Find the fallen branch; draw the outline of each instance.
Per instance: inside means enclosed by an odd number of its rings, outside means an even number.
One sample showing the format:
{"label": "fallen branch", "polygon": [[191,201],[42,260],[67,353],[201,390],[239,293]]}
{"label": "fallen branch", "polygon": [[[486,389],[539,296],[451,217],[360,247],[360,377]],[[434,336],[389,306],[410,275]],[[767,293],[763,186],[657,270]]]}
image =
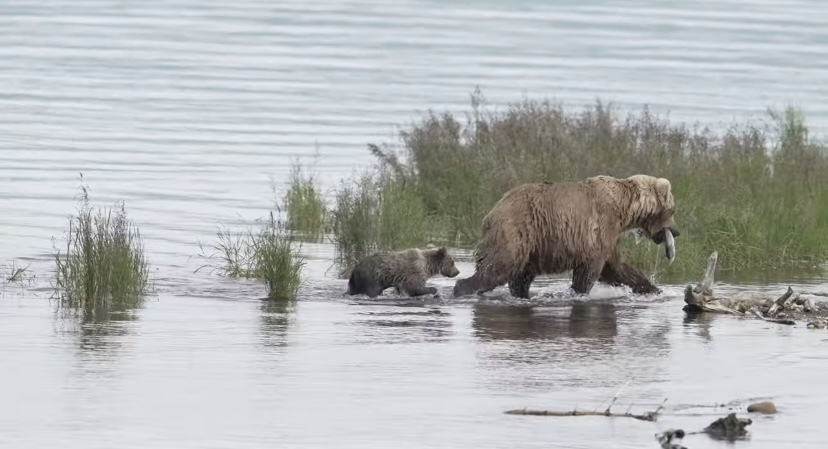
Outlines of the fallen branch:
{"label": "fallen branch", "polygon": [[573,416],[595,416],[618,417],[625,417],[645,421],[652,422],[656,421],[658,414],[662,409],[667,400],[666,397],[660,406],[654,411],[641,414],[633,414],[628,412],[622,413],[612,413],[609,406],[604,412],[594,411],[581,411],[577,410],[567,411],[533,410],[525,408],[505,411],[504,414],[539,416],[552,416],[556,417]]}
{"label": "fallen branch", "polygon": [[505,414],[520,415],[543,416],[553,416],[557,417],[572,416],[596,416],[619,417],[627,417],[639,420],[652,422],[656,420],[656,416],[655,412],[649,412],[640,415],[628,413],[621,413],[590,411],[580,411],[576,410],[570,411],[530,410],[532,409],[517,409],[515,410],[510,410],[505,412]]}
{"label": "fallen branch", "polygon": [[[780,324],[793,325],[797,322],[789,316],[798,316],[820,311],[813,299],[809,298],[803,298],[790,287],[784,294],[778,297],[772,293],[757,291],[742,291],[728,297],[715,296],[713,289],[714,278],[718,255],[714,250],[709,257],[704,274],[696,286],[686,285],[684,293],[685,306],[684,310],[688,312],[705,312],[727,314],[743,316],[755,316],[765,321]],[[819,323],[812,323],[814,327],[819,327]]]}
{"label": "fallen branch", "polygon": [[764,317],[758,310],[753,312],[757,317],[765,321],[774,323],[779,324],[791,325],[795,325],[796,323],[794,320],[785,318],[770,318]]}

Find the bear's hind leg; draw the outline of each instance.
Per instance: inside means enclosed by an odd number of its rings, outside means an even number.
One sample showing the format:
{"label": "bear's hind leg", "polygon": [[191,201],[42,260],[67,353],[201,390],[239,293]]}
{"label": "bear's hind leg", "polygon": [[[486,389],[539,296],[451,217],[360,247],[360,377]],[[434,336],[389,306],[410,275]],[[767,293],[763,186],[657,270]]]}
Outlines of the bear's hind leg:
{"label": "bear's hind leg", "polygon": [[510,293],[513,297],[528,299],[529,297],[529,289],[536,275],[536,271],[533,267],[527,266],[517,277],[509,281],[508,285]]}
{"label": "bear's hind leg", "polygon": [[572,287],[575,292],[579,294],[589,294],[589,293],[594,285],[599,279],[604,263],[597,263],[594,262],[577,265],[573,270],[572,279]]}
{"label": "bear's hind leg", "polygon": [[365,287],[364,290],[366,295],[373,299],[383,294],[384,289],[378,284],[373,284]]}

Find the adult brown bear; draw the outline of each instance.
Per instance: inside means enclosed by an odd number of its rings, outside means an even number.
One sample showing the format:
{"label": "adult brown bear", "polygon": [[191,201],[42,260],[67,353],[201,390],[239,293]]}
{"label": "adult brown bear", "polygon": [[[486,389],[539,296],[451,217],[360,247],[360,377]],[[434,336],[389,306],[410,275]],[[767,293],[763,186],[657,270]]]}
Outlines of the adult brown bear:
{"label": "adult brown bear", "polygon": [[530,285],[537,275],[562,273],[572,269],[572,287],[577,293],[588,294],[597,280],[613,285],[628,285],[637,293],[660,292],[639,270],[622,261],[618,242],[624,232],[634,230],[657,244],[664,243],[667,257],[672,262],[675,256],[674,238],[680,235],[673,218],[675,205],[669,180],[646,175],[635,175],[627,178],[596,176],[583,181],[552,183],[546,182],[525,184],[508,191],[484,218],[482,224],[482,236],[476,252],[476,271],[471,277],[457,281],[453,291],[455,296],[486,292],[508,282],[511,295],[528,299]]}

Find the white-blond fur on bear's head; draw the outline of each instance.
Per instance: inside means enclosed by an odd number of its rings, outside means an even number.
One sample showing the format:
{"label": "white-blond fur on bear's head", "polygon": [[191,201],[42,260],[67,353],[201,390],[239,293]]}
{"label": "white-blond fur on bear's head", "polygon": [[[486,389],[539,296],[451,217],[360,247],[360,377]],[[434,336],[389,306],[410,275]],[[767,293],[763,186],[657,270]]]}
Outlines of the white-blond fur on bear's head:
{"label": "white-blond fur on bear's head", "polygon": [[645,238],[651,239],[656,244],[665,244],[666,256],[672,261],[675,256],[675,247],[674,238],[680,235],[674,220],[675,202],[671,189],[671,182],[667,179],[642,174],[638,174],[625,178],[616,178],[604,175],[592,177],[588,181],[600,183],[607,193],[614,198],[619,199],[626,197],[624,203],[627,208],[622,219],[625,230],[632,232],[636,237],[637,242]]}
{"label": "white-blond fur on bear's head", "polygon": [[674,220],[675,202],[671,189],[671,182],[665,178],[659,178],[648,175],[638,174],[625,178],[638,188],[638,207],[634,214],[633,219],[629,225],[631,230],[635,233],[637,242],[644,238],[648,238],[658,245],[664,243],[666,256],[672,263],[675,257],[675,245],[674,238],[680,235]]}
{"label": "white-blond fur on bear's head", "polygon": [[661,210],[674,210],[675,206],[675,201],[671,191],[671,184],[669,180],[665,178],[657,178],[653,176],[641,174],[637,174],[626,178],[634,183],[642,194],[643,206],[650,211]]}

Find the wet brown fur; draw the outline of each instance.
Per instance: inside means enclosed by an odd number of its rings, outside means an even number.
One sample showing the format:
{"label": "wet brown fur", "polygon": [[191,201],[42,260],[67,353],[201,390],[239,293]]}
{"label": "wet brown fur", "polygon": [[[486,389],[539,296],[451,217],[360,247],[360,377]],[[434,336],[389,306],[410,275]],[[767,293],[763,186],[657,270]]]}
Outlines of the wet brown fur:
{"label": "wet brown fur", "polygon": [[439,274],[448,277],[455,277],[459,272],[453,259],[445,247],[430,247],[426,249],[410,249],[399,251],[378,252],[361,260],[353,270],[349,280],[347,295],[365,294],[373,298],[382,294],[385,289],[395,287],[397,294],[406,294],[410,296],[416,296],[438,293],[436,288],[426,286],[426,280]]}
{"label": "wet brown fur", "polygon": [[477,250],[475,275],[457,281],[454,290],[456,296],[477,292],[482,293],[508,282],[512,296],[529,298],[529,286],[537,275],[557,274],[572,270],[573,289],[579,293],[588,293],[597,280],[613,285],[627,285],[640,294],[660,291],[638,270],[622,261],[618,242],[624,232],[636,228],[642,229],[644,236],[659,244],[664,238],[664,227],[671,229],[674,237],[679,235],[673,220],[675,204],[669,180],[645,175],[636,175],[628,178],[597,176],[578,182],[544,183],[528,183],[509,190],[483,219],[481,240]]}

